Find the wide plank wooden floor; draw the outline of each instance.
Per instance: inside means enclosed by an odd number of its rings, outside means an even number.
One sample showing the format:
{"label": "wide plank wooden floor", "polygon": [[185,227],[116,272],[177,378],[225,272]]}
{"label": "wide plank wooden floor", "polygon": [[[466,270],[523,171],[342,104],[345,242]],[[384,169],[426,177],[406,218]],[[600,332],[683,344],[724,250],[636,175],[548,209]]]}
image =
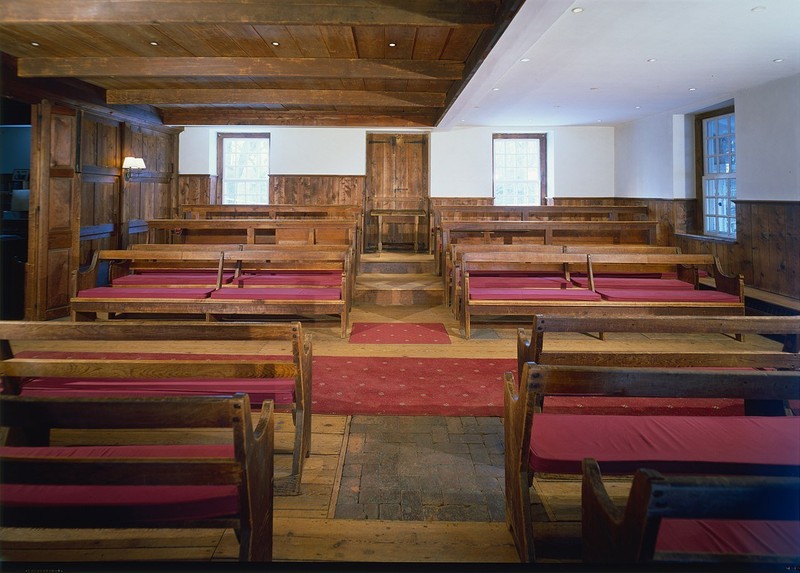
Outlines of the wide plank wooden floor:
{"label": "wide plank wooden floor", "polygon": [[[287,562],[396,563],[452,562],[471,563],[514,563],[518,557],[504,522],[363,520],[334,518],[350,421],[348,416],[314,415],[312,431],[312,453],[305,466],[301,495],[275,497],[274,560]],[[196,561],[231,564],[236,558],[238,547],[233,531],[156,530],[116,531],[92,531],[28,530],[0,528],[0,556],[6,568],[14,563],[48,562],[58,566],[83,562]],[[440,305],[390,306],[360,304],[353,307],[351,322],[443,322],[453,342],[447,345],[359,345],[340,338],[338,320],[304,320],[304,328],[313,333],[315,356],[380,356],[516,358],[516,329],[528,323],[474,323],[472,340],[464,340],[449,310]],[[536,481],[534,488],[540,556],[551,562],[576,562],[579,558],[580,489],[578,481],[554,476]],[[727,337],[609,334],[604,340],[585,334],[562,334],[551,337],[546,343],[564,349],[620,351],[632,350],[662,339],[665,349],[698,351],[698,345],[721,351],[733,351],[741,344]],[[217,345],[210,349],[196,343],[186,348],[175,345],[175,352],[263,351],[273,353],[289,350],[259,342],[242,345]],[[292,426],[288,414],[278,414],[275,445],[291,446]],[[750,337],[745,344],[774,349],[777,343],[760,337]],[[620,480],[611,487],[620,500],[627,494],[628,481]],[[288,458],[277,460],[276,477],[286,470]],[[148,351],[146,343],[139,348]]]}

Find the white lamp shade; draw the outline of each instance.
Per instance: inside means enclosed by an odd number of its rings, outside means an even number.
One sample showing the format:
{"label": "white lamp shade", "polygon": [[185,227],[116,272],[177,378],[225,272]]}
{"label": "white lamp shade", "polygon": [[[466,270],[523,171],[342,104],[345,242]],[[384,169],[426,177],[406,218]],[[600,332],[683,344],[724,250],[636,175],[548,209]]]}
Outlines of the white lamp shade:
{"label": "white lamp shade", "polygon": [[143,158],[133,157],[124,157],[122,168],[125,169],[145,169],[146,167],[145,163]]}

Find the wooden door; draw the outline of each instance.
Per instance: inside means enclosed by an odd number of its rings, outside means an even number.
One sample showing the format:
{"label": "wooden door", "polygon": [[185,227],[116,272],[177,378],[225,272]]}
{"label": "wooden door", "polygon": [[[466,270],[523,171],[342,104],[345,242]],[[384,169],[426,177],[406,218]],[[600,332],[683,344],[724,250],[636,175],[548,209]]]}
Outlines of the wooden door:
{"label": "wooden door", "polygon": [[[378,231],[375,217],[369,216],[372,209],[389,209],[396,210],[421,209],[427,212],[429,191],[429,167],[428,134],[392,134],[376,133],[367,135],[367,179],[365,191],[365,249],[373,250],[377,244]],[[414,242],[413,234],[414,228],[413,219],[400,217],[386,219],[384,231],[384,244],[410,249]],[[427,219],[420,220],[419,240],[422,250],[428,247]]]}
{"label": "wooden door", "polygon": [[40,105],[35,106],[32,121],[32,149],[37,150],[32,155],[28,262],[26,266],[26,318],[30,320],[46,320],[69,315],[70,276],[73,269],[77,268],[78,230],[72,223],[79,219],[80,209],[79,177],[77,172],[79,116],[76,110],[58,107],[44,100]]}

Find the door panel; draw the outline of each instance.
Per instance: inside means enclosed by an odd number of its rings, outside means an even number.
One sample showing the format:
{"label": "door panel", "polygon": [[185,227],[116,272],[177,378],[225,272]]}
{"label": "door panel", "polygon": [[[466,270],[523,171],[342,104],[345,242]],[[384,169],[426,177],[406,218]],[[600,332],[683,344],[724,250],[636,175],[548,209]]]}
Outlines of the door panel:
{"label": "door panel", "polygon": [[[428,186],[428,134],[384,134],[367,134],[367,167],[365,239],[367,249],[371,250],[376,247],[378,230],[375,217],[368,215],[372,209],[422,209],[427,211],[429,191]],[[385,217],[383,243],[398,245],[408,248],[414,243],[413,233],[414,229],[413,219],[399,217],[395,219]],[[427,245],[427,220],[420,220],[419,242],[424,250]]]}

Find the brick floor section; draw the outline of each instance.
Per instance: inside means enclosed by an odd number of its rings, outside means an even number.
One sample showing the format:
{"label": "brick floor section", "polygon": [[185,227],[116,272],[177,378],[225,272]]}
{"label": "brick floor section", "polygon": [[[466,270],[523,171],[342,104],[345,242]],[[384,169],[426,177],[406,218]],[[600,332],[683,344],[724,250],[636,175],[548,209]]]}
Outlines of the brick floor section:
{"label": "brick floor section", "polygon": [[498,417],[382,416],[353,416],[350,429],[335,517],[353,519],[480,521],[504,521],[503,425]]}

